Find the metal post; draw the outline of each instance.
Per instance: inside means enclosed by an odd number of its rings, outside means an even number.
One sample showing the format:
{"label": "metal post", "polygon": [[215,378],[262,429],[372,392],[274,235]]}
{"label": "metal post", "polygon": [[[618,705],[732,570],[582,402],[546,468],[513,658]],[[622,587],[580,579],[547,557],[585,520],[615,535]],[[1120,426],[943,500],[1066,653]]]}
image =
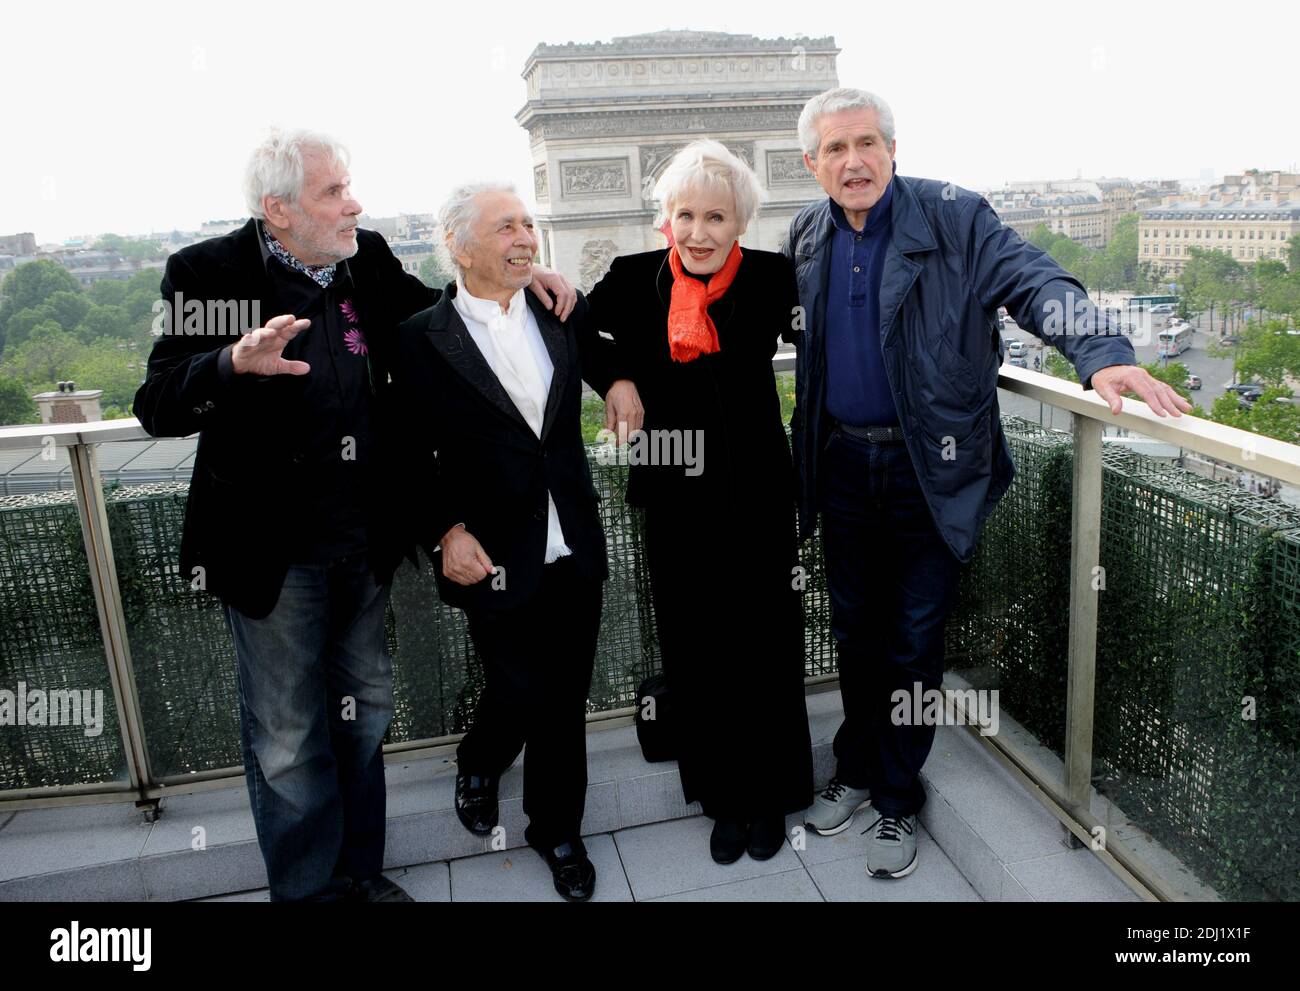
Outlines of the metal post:
{"label": "metal post", "polygon": [[155,784],[150,767],[129,645],[94,444],[78,443],[69,446],[68,450],[90,574],[122,739],[131,788],[146,802],[145,790]]}
{"label": "metal post", "polygon": [[1088,810],[1092,767],[1096,651],[1098,608],[1097,583],[1099,559],[1102,481],[1102,423],[1073,412],[1073,460],[1070,603],[1065,750],[1065,797],[1069,807]]}

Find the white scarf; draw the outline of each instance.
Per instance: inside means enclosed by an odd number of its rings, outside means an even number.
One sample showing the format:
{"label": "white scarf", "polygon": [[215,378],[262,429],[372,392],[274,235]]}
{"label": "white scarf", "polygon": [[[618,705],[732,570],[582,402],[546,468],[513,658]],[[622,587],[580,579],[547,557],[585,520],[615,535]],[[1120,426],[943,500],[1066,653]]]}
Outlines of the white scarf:
{"label": "white scarf", "polygon": [[[498,302],[479,298],[468,293],[459,274],[453,304],[464,320],[485,326],[493,353],[483,356],[527,424],[540,440],[548,394],[547,386],[536,355],[528,338],[529,313],[523,290],[516,291],[504,314]],[[572,553],[565,541],[554,501],[548,490],[548,533],[544,560],[547,564]]]}
{"label": "white scarf", "polygon": [[522,289],[515,292],[505,313],[496,301],[480,299],[470,294],[459,276],[457,280],[457,294],[453,303],[462,316],[486,327],[495,354],[485,356],[502,385],[524,419],[540,439],[547,400],[547,389],[527,334],[528,309]]}

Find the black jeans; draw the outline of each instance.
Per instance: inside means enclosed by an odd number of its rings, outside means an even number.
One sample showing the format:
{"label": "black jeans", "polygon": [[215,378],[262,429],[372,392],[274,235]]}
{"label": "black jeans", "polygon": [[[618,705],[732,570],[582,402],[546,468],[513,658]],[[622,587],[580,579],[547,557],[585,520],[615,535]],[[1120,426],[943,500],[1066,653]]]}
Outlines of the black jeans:
{"label": "black jeans", "polygon": [[845,717],[833,743],[839,780],[853,788],[870,788],[873,806],[881,815],[916,815],[926,800],[918,775],[933,745],[934,726],[893,725],[891,694],[902,688],[911,699],[918,681],[924,692],[941,686],[944,656],[944,625],[955,601],[960,565],[936,529],[904,443],[874,444],[836,430],[823,457],[823,543]]}
{"label": "black jeans", "polygon": [[471,637],[484,666],[485,686],[471,727],[458,746],[457,759],[461,772],[492,777],[506,772],[524,748],[524,813],[530,818],[524,839],[535,848],[548,849],[580,836],[587,786],[585,717],[602,605],[602,582],[581,577],[570,555],[544,567],[540,586],[528,600],[510,609],[467,609]]}

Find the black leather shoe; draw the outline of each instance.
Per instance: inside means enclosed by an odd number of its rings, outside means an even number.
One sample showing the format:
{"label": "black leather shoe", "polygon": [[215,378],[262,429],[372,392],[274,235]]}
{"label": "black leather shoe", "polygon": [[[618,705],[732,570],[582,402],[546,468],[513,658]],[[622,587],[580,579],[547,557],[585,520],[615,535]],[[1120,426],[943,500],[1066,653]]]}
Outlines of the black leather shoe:
{"label": "black leather shoe", "polygon": [[588,858],[585,848],[580,839],[570,842],[566,842],[548,850],[535,848],[551,870],[555,890],[568,901],[584,901],[590,899],[594,891],[596,876],[594,866]]}
{"label": "black leather shoe", "polygon": [[785,839],[785,816],[764,816],[749,824],[747,849],[751,858],[760,861],[770,859],[781,849]]}
{"label": "black leather shoe", "polygon": [[710,851],[713,859],[720,864],[730,864],[738,860],[746,849],[748,837],[746,824],[735,820],[717,819],[711,832]]}
{"label": "black leather shoe", "polygon": [[356,902],[412,902],[416,901],[400,886],[381,874],[375,877],[361,881],[354,880],[346,895],[346,900]]}
{"label": "black leather shoe", "polygon": [[455,803],[458,817],[467,830],[478,835],[489,835],[498,823],[499,814],[498,797],[499,776],[480,776],[458,771],[456,780]]}

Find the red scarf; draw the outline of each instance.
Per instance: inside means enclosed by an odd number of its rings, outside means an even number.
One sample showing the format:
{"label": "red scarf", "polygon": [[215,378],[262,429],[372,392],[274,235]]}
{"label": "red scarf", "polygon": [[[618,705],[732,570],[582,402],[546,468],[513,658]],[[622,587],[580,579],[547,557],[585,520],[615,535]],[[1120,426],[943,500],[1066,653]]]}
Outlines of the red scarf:
{"label": "red scarf", "polygon": [[707,312],[707,307],[722,297],[732,283],[741,262],[742,253],[738,242],[734,242],[729,254],[721,269],[712,274],[707,284],[686,273],[678,251],[673,247],[669,248],[670,267],[674,277],[668,319],[668,332],[671,358],[678,362],[689,362],[703,354],[712,354],[720,349],[716,326]]}

